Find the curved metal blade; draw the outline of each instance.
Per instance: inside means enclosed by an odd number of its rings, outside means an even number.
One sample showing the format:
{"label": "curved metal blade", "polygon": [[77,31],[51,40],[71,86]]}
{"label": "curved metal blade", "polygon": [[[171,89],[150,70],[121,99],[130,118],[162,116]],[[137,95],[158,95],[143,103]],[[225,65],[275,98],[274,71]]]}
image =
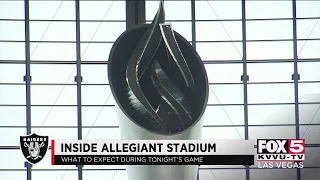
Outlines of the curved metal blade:
{"label": "curved metal blade", "polygon": [[193,88],[195,84],[194,79],[189,68],[187,63],[183,55],[175,38],[174,33],[172,29],[170,24],[160,24],[160,28],[162,36],[166,45],[166,46],[179,69],[182,74],[187,86],[191,88],[192,89]]}
{"label": "curved metal blade", "polygon": [[171,108],[174,112],[178,115],[182,129],[185,129],[186,125],[185,126],[185,121],[187,122],[191,122],[192,118],[189,113],[180,102],[183,101],[184,97],[183,93],[177,88],[174,85],[163,71],[158,61],[154,61],[154,70],[152,75],[152,79],[153,83],[161,97]]}
{"label": "curved metal blade", "polygon": [[161,41],[161,36],[160,31],[158,27],[159,23],[163,20],[164,12],[163,3],[160,4],[157,14],[154,19],[150,27],[145,34],[134,51],[128,63],[126,71],[126,78],[128,85],[132,92],[131,96],[135,96],[135,97],[143,106],[147,111],[154,119],[163,129],[167,129],[161,118],[159,116],[155,111],[144,94],[140,86],[139,81],[139,69],[146,69],[155,54],[155,50],[159,45]]}

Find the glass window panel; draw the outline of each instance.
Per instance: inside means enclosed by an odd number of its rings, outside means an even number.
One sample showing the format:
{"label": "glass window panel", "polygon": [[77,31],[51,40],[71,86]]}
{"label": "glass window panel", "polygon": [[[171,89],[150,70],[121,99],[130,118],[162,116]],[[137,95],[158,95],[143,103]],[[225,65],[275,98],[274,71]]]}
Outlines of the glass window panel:
{"label": "glass window panel", "polygon": [[[164,4],[165,11],[167,20],[169,21],[172,20],[191,20],[191,5],[190,1],[166,1]],[[179,13],[177,13],[177,7],[179,7]],[[147,2],[146,6],[148,4]]]}
{"label": "glass window panel", "polygon": [[240,43],[234,43],[230,42],[224,43],[220,43],[214,42],[216,43],[198,43],[196,44],[197,48],[197,51],[202,59],[203,60],[242,60],[242,44]]}
{"label": "glass window panel", "polygon": [[0,109],[1,118],[0,122],[0,126],[25,126],[26,124],[26,107],[22,107],[6,106],[1,106]]}
{"label": "glass window panel", "polygon": [[34,105],[76,105],[77,101],[76,85],[69,86],[53,85],[55,86],[39,85],[32,85],[31,88],[31,104]]}
{"label": "glass window panel", "polygon": [[294,124],[295,122],[295,110],[294,105],[249,105],[248,108],[248,120],[250,125],[277,124]]}
{"label": "glass window panel", "polygon": [[[165,1],[164,5],[166,16],[166,18],[165,16],[166,21],[170,22],[170,20],[191,20],[191,5],[190,1]],[[146,19],[148,20],[152,20],[154,17],[157,11],[159,6],[159,2],[157,1],[146,1],[145,7],[146,5]],[[177,13],[177,7],[179,7],[179,13]]]}
{"label": "glass window panel", "polygon": [[[76,171],[33,171],[32,174],[32,180],[41,180],[48,179],[49,176],[50,178],[50,180],[52,179],[59,180],[57,179],[70,180],[74,180],[78,179],[78,172]],[[64,167],[67,168],[67,166]]]}
{"label": "glass window panel", "polygon": [[249,139],[254,139],[252,140],[261,139],[287,139],[294,138],[295,136],[295,126],[274,126],[270,127],[249,127]]}
{"label": "glass window panel", "polygon": [[196,1],[195,3],[196,19],[199,20],[210,20],[229,19],[241,19],[241,1]]}
{"label": "glass window panel", "polygon": [[43,64],[31,64],[32,82],[33,83],[57,83],[70,84],[74,84],[77,82],[74,82],[74,78],[76,75],[76,65],[63,65],[49,64],[51,65]]}
{"label": "glass window panel", "polygon": [[[309,144],[320,144],[320,125],[300,125],[300,137],[305,139],[306,143]],[[318,152],[320,152],[319,150]],[[318,162],[319,164],[319,161]]]}
{"label": "glass window panel", "polygon": [[0,126],[0,145],[3,146],[20,146],[20,136],[25,136],[26,134],[26,128],[1,128]]}
{"label": "glass window panel", "polygon": [[80,16],[81,20],[125,20],[126,16],[125,3],[125,1],[80,1]]}
{"label": "glass window panel", "polygon": [[75,2],[73,1],[30,1],[29,6],[30,11],[29,13],[30,19],[34,19],[57,20],[74,20],[75,18]]}
{"label": "glass window panel", "polygon": [[298,62],[298,69],[300,76],[300,81],[320,81],[320,62]]}
{"label": "glass window panel", "polygon": [[26,180],[27,178],[27,172],[26,170],[24,171],[1,171],[0,173],[2,178],[5,179],[21,180]]}
{"label": "glass window panel", "polygon": [[26,89],[24,85],[0,85],[0,104],[17,105],[22,105],[26,104]]}
{"label": "glass window panel", "polygon": [[316,124],[320,124],[320,111],[318,110],[320,106],[320,104],[299,104],[299,114],[300,120],[299,118],[300,124],[311,124],[309,123]]}
{"label": "glass window panel", "polygon": [[[216,180],[214,179],[223,180],[229,180],[233,179],[240,180],[244,180],[246,179],[245,170],[234,170],[226,169],[224,170],[200,170],[199,173],[199,179],[202,180],[211,180],[209,179]],[[213,166],[208,166],[211,167]]]}
{"label": "glass window panel", "polygon": [[243,102],[243,85],[210,85],[209,92],[209,97],[208,104],[242,104]]}
{"label": "glass window panel", "polygon": [[305,59],[310,58],[320,58],[320,50],[319,52],[320,46],[320,41],[313,40],[309,40],[307,41],[298,41],[297,44],[298,53],[298,57],[302,59],[305,58]]}
{"label": "glass window panel", "polygon": [[320,102],[320,83],[299,83],[299,102]]}
{"label": "glass window panel", "polygon": [[93,126],[91,125],[98,126],[118,126],[118,121],[115,109],[115,107],[109,107],[111,106],[104,107],[106,106],[102,106],[100,107],[82,107],[82,125],[85,126]]}
{"label": "glass window panel", "polygon": [[50,60],[72,61],[75,61],[76,57],[76,44],[74,43],[45,43],[41,42],[43,43],[30,43],[31,60],[37,60],[41,61]]}
{"label": "glass window panel", "polygon": [[291,41],[281,41],[277,42],[248,42],[247,45],[247,58],[248,60],[257,59],[292,59],[293,57],[293,42]]}
{"label": "glass window panel", "polygon": [[238,83],[242,82],[241,80],[241,76],[243,73],[243,64],[205,64],[205,67],[209,81],[209,83]]}
{"label": "glass window panel", "polygon": [[[113,95],[110,95],[111,91],[109,85],[90,86],[84,85],[82,87],[82,104],[85,105],[103,105],[110,104],[111,102],[111,96]],[[109,96],[109,100],[108,98]]]}
{"label": "glass window panel", "polygon": [[[0,36],[0,40],[11,40],[24,41],[25,39],[25,25],[23,21],[0,21],[0,27],[1,31]],[[1,7],[0,9],[2,9]]]}
{"label": "glass window panel", "polygon": [[100,179],[98,178],[104,177],[104,179],[122,180],[126,180],[127,179],[127,175],[126,171],[119,171],[115,170],[111,171],[90,171],[87,170],[83,171],[83,180]]}
{"label": "glass window panel", "polygon": [[292,18],[292,2],[290,1],[250,1],[246,2],[246,18],[251,19],[270,18]]}
{"label": "glass window panel", "polygon": [[304,168],[306,169],[301,169],[301,179],[303,180],[307,180],[311,179],[310,180],[314,178],[315,177],[319,177],[320,175],[320,173],[319,168]]}
{"label": "glass window panel", "polygon": [[32,113],[31,114],[31,119],[32,126],[77,126],[77,108],[75,107],[44,107],[32,106],[31,109]]}
{"label": "glass window panel", "polygon": [[297,22],[297,38],[299,39],[320,38],[320,26],[319,19],[298,19]]}
{"label": "glass window panel", "polygon": [[297,18],[306,17],[320,17],[320,12],[319,10],[320,6],[320,2],[318,1],[297,1]]}
{"label": "glass window panel", "polygon": [[248,103],[294,103],[294,85],[293,83],[291,84],[249,84],[248,87]]}
{"label": "glass window panel", "polygon": [[94,128],[82,128],[82,135],[83,139],[121,139],[120,133],[120,129],[118,128],[96,128],[92,127]]}
{"label": "glass window panel", "polygon": [[49,136],[49,146],[51,146],[51,140],[58,139],[69,139],[74,140],[78,139],[77,132],[78,129],[76,128],[47,128],[41,127],[43,128],[33,128],[31,129],[32,133],[35,133],[39,135],[45,136]]}
{"label": "glass window panel", "polygon": [[108,65],[104,64],[100,64],[98,65],[81,65],[81,72],[83,79],[82,83],[85,84],[107,84],[109,83],[108,76]]}
{"label": "glass window panel", "polygon": [[241,21],[227,21],[223,22],[219,21],[221,22],[196,22],[196,40],[199,41],[221,41],[242,40],[242,25]]}
{"label": "glass window panel", "polygon": [[[304,165],[305,167],[309,166],[314,167],[319,165],[320,159],[320,148],[316,147],[306,147],[305,152],[306,156],[305,157]],[[307,143],[309,143],[308,141]]]}
{"label": "glass window panel", "polygon": [[75,41],[76,39],[76,26],[75,22],[56,22],[52,21],[40,22],[32,22],[31,20],[30,25],[30,40],[33,41]]}
{"label": "glass window panel", "polygon": [[[59,165],[51,165],[51,149],[48,149],[45,156],[44,157],[40,162],[35,165],[33,165],[32,169],[46,169],[55,170],[56,173],[56,170],[54,169],[70,169],[70,170],[77,169],[77,167],[72,165],[71,166]],[[52,138],[49,136],[50,143],[51,143],[51,139],[58,139],[56,138]],[[46,172],[44,171],[33,171],[32,175],[35,172]],[[68,139],[64,137],[62,138],[59,139]],[[61,177],[57,178],[58,180],[63,176],[59,176]],[[45,136],[47,134],[41,134]],[[48,172],[52,172],[54,171],[50,171]],[[44,178],[42,179],[46,179],[48,178]],[[55,180],[55,179],[56,178],[52,179]],[[69,172],[71,171],[67,171]]]}
{"label": "glass window panel", "polygon": [[[274,20],[270,21],[248,21],[246,22],[247,34],[247,40],[261,40],[280,39],[292,39],[293,37],[293,33],[292,28],[293,28],[292,24],[292,20]],[[250,3],[252,2],[247,2]]]}
{"label": "glass window panel", "polygon": [[[278,180],[293,179],[291,180],[297,179],[297,170],[295,169],[254,169],[250,170],[250,179],[259,180],[265,180],[280,179]],[[288,2],[290,2],[289,0]]]}
{"label": "glass window panel", "polygon": [[25,77],[25,72],[26,66],[23,64],[0,64],[0,82],[3,83],[24,83],[23,78],[24,75]]}
{"label": "glass window panel", "polygon": [[[173,29],[185,38],[186,40],[191,41],[192,41],[192,27],[191,22],[171,22]],[[169,0],[168,2],[170,2]]]}
{"label": "glass window panel", "polygon": [[243,125],[244,123],[244,110],[243,106],[208,106],[206,109],[204,116],[204,125]]}
{"label": "glass window panel", "polygon": [[107,100],[106,105],[115,105],[116,102],[112,94],[111,93],[111,97],[110,95],[108,102]]}
{"label": "glass window panel", "polygon": [[[112,43],[81,43],[81,60],[84,61],[108,61],[110,51],[113,45]],[[76,54],[75,52],[74,50],[74,54]]]}
{"label": "glass window panel", "polygon": [[0,42],[0,60],[25,60],[25,43],[9,42]]}
{"label": "glass window panel", "polygon": [[126,23],[124,22],[81,22],[81,41],[115,41],[126,29]]}
{"label": "glass window panel", "polygon": [[0,19],[24,19],[24,1],[0,1]]}
{"label": "glass window panel", "polygon": [[[4,149],[0,150],[0,157],[1,161],[0,165],[0,169],[25,169],[24,164],[25,160],[26,161],[20,149],[14,150],[2,150]],[[19,138],[20,134],[19,136],[13,136],[19,141],[20,141]],[[6,171],[0,171],[1,177],[3,179],[2,173]],[[7,178],[3,178],[5,179],[15,179],[11,177],[9,178]],[[1,145],[5,145],[1,143],[0,143]],[[19,179],[21,178],[17,178],[17,180]]]}
{"label": "glass window panel", "polygon": [[292,81],[292,76],[294,69],[294,64],[292,63],[248,63],[247,66],[247,72],[249,76],[249,81],[252,82],[288,82]]}
{"label": "glass window panel", "polygon": [[202,139],[243,139],[244,137],[244,127],[207,127],[202,129]]}

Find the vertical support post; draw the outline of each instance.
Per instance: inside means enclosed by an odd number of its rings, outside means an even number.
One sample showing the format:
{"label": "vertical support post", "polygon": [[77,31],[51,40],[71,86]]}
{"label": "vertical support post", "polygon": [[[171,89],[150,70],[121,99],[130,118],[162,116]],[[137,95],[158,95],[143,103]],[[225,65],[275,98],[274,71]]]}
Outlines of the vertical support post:
{"label": "vertical support post", "polygon": [[[192,36],[192,45],[196,50],[196,27],[195,12],[195,0],[191,0],[191,20]],[[200,180],[199,174],[200,174],[199,166],[200,167],[199,165],[198,168],[197,180]]]}
{"label": "vertical support post", "polygon": [[[25,26],[25,61],[26,73],[24,77],[24,80],[26,84],[26,135],[31,134],[31,89],[30,85],[31,81],[30,64],[30,38],[29,13],[29,0],[24,0],[24,6]],[[28,162],[25,162],[25,166],[27,170],[27,180],[31,180],[32,178],[32,172],[31,170],[32,166],[33,165]]]}
{"label": "vertical support post", "polygon": [[[248,119],[248,85],[249,77],[247,73],[247,56],[246,31],[246,1],[244,0],[242,0],[242,34],[243,40],[242,38],[243,54],[243,74],[241,78],[243,82],[244,98],[244,127],[245,133],[244,131],[245,139],[246,140],[250,139],[249,138]],[[246,180],[250,180],[250,171],[249,166],[247,166],[245,167],[246,175]]]}
{"label": "vertical support post", "polygon": [[[292,76],[292,78],[294,81],[294,85],[295,103],[295,130],[297,140],[299,137],[300,139],[300,128],[299,109],[299,100],[298,85],[300,77],[300,76],[298,73],[298,59],[297,40],[297,21],[296,4],[296,0],[292,0],[292,4],[293,20],[293,44],[294,68],[294,72]],[[301,169],[297,168],[297,180],[301,180]]]}
{"label": "vertical support post", "polygon": [[196,27],[195,12],[195,0],[191,0],[191,15],[192,31],[192,45],[196,50]]}
{"label": "vertical support post", "polygon": [[131,29],[132,28],[136,25],[146,23],[146,18],[145,1],[143,0],[126,0],[126,26],[127,30]]}
{"label": "vertical support post", "polygon": [[[81,140],[82,138],[82,112],[81,93],[81,85],[82,81],[81,70],[81,53],[80,34],[80,0],[75,0],[75,9],[76,29],[76,63],[77,73],[75,77],[75,81],[77,85],[77,126],[78,140]],[[77,166],[78,170],[78,180],[82,180],[83,179],[82,172],[82,166]]]}

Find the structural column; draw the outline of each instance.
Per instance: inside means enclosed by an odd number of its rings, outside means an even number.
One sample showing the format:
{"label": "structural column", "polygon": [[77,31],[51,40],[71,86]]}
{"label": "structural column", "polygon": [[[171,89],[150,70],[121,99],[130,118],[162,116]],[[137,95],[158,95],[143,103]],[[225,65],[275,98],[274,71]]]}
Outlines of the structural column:
{"label": "structural column", "polygon": [[[25,25],[25,61],[26,73],[24,77],[24,81],[26,84],[26,133],[27,135],[31,134],[31,89],[30,85],[31,81],[30,66],[30,35],[29,30],[30,32],[29,19],[29,0],[24,0],[24,5]],[[30,162],[25,162],[25,166],[27,170],[27,180],[31,180],[32,176],[31,175],[32,171],[31,173],[32,164],[28,163]]]}
{"label": "structural column", "polygon": [[126,0],[126,27],[128,31],[130,29],[136,25],[146,23],[146,18],[145,1],[143,0]]}
{"label": "structural column", "polygon": [[[292,75],[292,80],[294,81],[294,85],[295,103],[295,123],[296,139],[299,139],[300,137],[300,129],[299,110],[299,103],[298,84],[299,79],[300,81],[300,76],[298,73],[298,60],[297,41],[297,33],[296,6],[296,0],[292,0],[292,4],[293,20],[293,46],[294,68],[294,72]],[[297,180],[301,180],[301,170],[299,167],[297,170]]]}
{"label": "structural column", "polygon": [[[242,58],[243,62],[243,74],[241,77],[242,82],[243,80],[244,104],[244,128],[245,132],[244,133],[245,137],[245,141],[249,139],[248,120],[248,85],[249,77],[247,73],[247,56],[246,29],[246,0],[242,0],[242,38],[243,54]],[[250,180],[250,171],[249,166],[247,166],[245,167],[246,175],[246,180]]]}
{"label": "structural column", "polygon": [[[81,53],[80,34],[80,0],[75,0],[75,5],[76,33],[76,65],[77,73],[74,79],[77,85],[77,128],[78,140],[82,140],[82,115],[81,90],[82,77],[81,74]],[[80,165],[81,166],[77,166],[78,170],[78,180],[82,180],[83,179],[82,172],[82,168],[84,168]]]}
{"label": "structural column", "polygon": [[192,45],[196,50],[196,27],[195,12],[196,14],[195,9],[195,0],[191,0],[191,16],[192,32]]}
{"label": "structural column", "polygon": [[[196,25],[195,12],[196,14],[195,10],[195,6],[196,6],[195,0],[191,0],[191,24],[192,30],[191,28],[192,34],[192,45],[196,50]],[[200,180],[200,168],[199,170],[200,165],[198,168],[197,180]]]}

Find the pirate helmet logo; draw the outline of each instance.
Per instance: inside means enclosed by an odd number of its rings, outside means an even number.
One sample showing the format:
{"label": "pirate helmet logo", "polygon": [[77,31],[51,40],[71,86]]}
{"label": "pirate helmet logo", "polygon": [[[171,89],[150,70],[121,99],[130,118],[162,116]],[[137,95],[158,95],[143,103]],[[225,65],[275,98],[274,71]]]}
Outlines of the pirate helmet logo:
{"label": "pirate helmet logo", "polygon": [[35,164],[41,161],[44,157],[47,151],[48,147],[48,136],[40,136],[34,133],[26,136],[20,136],[20,148],[24,156],[29,163],[34,164]]}

